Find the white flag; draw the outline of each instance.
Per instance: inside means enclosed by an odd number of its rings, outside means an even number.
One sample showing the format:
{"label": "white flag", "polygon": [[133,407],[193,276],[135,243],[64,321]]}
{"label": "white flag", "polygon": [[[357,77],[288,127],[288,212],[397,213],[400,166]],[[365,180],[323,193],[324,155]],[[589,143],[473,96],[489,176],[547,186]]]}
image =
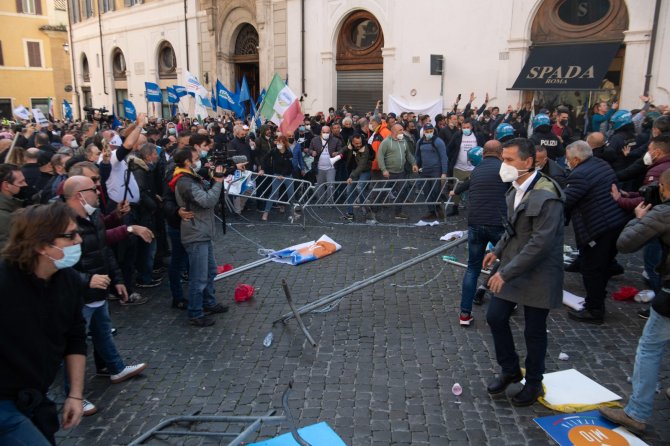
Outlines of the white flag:
{"label": "white flag", "polygon": [[209,93],[199,82],[196,76],[187,71],[186,72],[186,88],[188,92],[194,93],[198,93],[205,96]]}

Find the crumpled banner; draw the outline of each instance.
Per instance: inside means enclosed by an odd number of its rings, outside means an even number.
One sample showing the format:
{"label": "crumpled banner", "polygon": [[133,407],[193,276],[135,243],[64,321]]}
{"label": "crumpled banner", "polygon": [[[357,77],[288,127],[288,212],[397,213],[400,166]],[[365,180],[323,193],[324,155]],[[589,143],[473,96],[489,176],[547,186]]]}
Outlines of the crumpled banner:
{"label": "crumpled banner", "polygon": [[318,240],[307,242],[289,247],[272,253],[270,255],[273,261],[286,264],[297,265],[322,258],[341,250],[341,245],[332,240],[331,238],[324,234]]}
{"label": "crumpled banner", "polygon": [[255,187],[255,181],[251,179],[252,173],[251,171],[242,171],[236,170],[233,175],[228,175],[224,180],[224,188],[227,193],[233,195],[241,195],[249,190],[253,190]]}
{"label": "crumpled banner", "polygon": [[392,112],[398,115],[403,112],[413,112],[417,114],[427,114],[433,118],[438,114],[443,113],[443,100],[441,96],[429,103],[423,104],[411,104],[404,102],[400,99],[389,94],[388,99],[388,112]]}

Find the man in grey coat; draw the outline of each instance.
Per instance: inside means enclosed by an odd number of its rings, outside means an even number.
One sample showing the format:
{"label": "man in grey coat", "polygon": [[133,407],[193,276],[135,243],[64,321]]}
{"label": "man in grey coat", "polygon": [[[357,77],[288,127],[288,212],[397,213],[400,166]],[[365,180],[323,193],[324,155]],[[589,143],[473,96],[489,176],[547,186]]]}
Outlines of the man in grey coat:
{"label": "man in grey coat", "polygon": [[493,251],[484,258],[483,266],[487,268],[499,262],[488,283],[490,289],[494,294],[488,307],[487,318],[493,337],[497,360],[503,372],[487,386],[488,393],[492,395],[503,393],[509,384],[519,381],[523,378],[509,322],[510,317],[517,304],[524,306],[526,354],[526,382],[522,390],[511,398],[512,404],[519,406],[532,405],[543,393],[542,384],[547,346],[546,321],[550,309],[559,307],[562,301],[563,269],[564,193],[554,181],[535,170],[535,149],[531,141],[522,137],[504,142],[500,175],[503,182],[511,182],[513,187],[506,194],[507,218],[504,222],[505,232]]}

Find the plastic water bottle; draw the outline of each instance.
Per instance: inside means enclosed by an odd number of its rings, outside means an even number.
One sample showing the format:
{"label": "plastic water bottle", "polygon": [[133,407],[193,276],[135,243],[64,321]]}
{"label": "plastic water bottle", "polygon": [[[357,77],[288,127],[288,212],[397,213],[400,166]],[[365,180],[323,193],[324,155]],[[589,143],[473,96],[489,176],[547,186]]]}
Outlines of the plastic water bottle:
{"label": "plastic water bottle", "polygon": [[452,392],[455,396],[459,396],[461,395],[463,390],[460,384],[459,383],[455,383],[452,387]]}
{"label": "plastic water bottle", "polygon": [[263,341],[263,345],[266,347],[270,347],[273,341],[273,333],[271,330],[266,336]]}

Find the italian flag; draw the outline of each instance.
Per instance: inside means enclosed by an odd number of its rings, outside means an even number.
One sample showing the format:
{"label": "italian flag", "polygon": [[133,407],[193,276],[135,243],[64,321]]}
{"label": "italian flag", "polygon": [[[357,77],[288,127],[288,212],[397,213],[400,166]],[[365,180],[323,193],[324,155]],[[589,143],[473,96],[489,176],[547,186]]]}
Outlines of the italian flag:
{"label": "italian flag", "polygon": [[278,74],[275,74],[269,87],[260,109],[260,113],[265,119],[269,119],[277,125],[282,133],[286,134],[294,132],[304,119],[298,99],[281,78]]}

